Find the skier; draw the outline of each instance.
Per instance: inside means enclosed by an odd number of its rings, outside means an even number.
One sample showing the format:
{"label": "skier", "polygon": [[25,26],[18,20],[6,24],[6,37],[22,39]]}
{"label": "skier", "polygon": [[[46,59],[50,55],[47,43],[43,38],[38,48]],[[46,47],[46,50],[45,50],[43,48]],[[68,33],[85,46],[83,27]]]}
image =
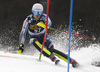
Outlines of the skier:
{"label": "skier", "polygon": [[[42,24],[46,25],[46,19],[47,15],[43,13],[43,6],[39,3],[35,3],[37,4],[34,4],[32,8],[32,13],[34,13],[28,16],[27,17],[24,21],[23,24],[22,29],[20,34],[19,43],[19,49],[17,51],[18,55],[19,54],[23,53],[24,49],[24,44],[26,36],[27,30],[30,36],[30,41],[29,43],[34,45],[40,52],[41,50],[43,41],[45,33],[46,28],[43,28],[37,25],[38,24]],[[51,61],[55,62],[56,66],[58,64],[60,60],[59,60],[54,56],[57,56],[62,59],[66,62],[68,62],[68,55],[65,54],[60,51],[59,51],[55,49],[54,50],[54,46],[49,37],[47,33],[45,44],[45,47],[47,48],[43,48],[43,55],[51,59]],[[75,67],[79,64],[75,61],[75,59],[70,58],[70,65],[71,63],[73,67]],[[48,16],[48,27],[50,27],[52,23],[51,22],[50,18]]]}

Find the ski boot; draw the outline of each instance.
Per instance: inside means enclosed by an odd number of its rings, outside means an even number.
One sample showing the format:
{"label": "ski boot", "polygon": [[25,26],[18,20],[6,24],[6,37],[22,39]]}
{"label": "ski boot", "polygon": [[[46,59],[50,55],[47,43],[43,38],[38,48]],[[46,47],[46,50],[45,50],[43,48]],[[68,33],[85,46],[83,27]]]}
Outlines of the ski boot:
{"label": "ski boot", "polygon": [[70,63],[73,65],[71,66],[75,68],[79,66],[79,64],[80,63],[76,62],[73,58]]}
{"label": "ski boot", "polygon": [[58,60],[52,53],[50,56],[51,61],[55,62],[55,66],[56,65],[58,64],[60,60]]}
{"label": "ski boot", "polygon": [[55,66],[56,65],[61,61],[57,59],[53,62],[55,62]]}

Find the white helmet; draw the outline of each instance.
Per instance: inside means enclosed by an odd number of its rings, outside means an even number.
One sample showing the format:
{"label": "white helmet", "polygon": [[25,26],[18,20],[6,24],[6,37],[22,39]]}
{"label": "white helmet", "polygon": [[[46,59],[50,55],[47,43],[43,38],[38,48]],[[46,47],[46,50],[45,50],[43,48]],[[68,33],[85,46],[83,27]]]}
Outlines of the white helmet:
{"label": "white helmet", "polygon": [[42,15],[43,13],[43,8],[42,4],[38,3],[35,3],[32,8],[32,11],[34,15],[38,15],[36,14]]}
{"label": "white helmet", "polygon": [[42,4],[38,3],[35,3],[32,8],[32,12],[33,10],[36,11],[43,11],[43,7]]}

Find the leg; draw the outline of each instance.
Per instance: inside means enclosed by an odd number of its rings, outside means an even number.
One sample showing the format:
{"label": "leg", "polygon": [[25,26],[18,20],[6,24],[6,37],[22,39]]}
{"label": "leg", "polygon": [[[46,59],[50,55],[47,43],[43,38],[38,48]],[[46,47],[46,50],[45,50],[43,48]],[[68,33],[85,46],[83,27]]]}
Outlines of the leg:
{"label": "leg", "polygon": [[[54,48],[54,47],[48,35],[47,34],[45,45],[46,47],[52,55],[56,55],[57,56],[66,62],[68,62],[68,55],[63,53],[64,52],[59,51],[55,49]],[[76,62],[75,59],[70,58],[70,62],[74,68],[75,65],[72,64]],[[42,42],[43,42],[43,41],[42,40]],[[41,43],[41,42],[40,41],[40,43]],[[51,56],[51,58],[52,58],[52,57]]]}
{"label": "leg", "polygon": [[[52,51],[52,55],[53,54],[64,60],[66,62],[68,62],[68,55],[63,53],[64,52],[59,51],[55,49],[53,49]],[[72,60],[74,60],[70,58],[70,63],[71,61]]]}
{"label": "leg", "polygon": [[[53,60],[53,63],[56,59],[56,57],[52,54],[51,54],[50,50],[49,52],[46,48],[43,48],[43,55],[51,59],[52,62]],[[42,45],[38,42],[39,41],[35,38],[33,42],[33,44],[40,52],[42,48]]]}
{"label": "leg", "polygon": [[[52,54],[57,56],[66,62],[68,62],[68,55],[63,53],[62,52],[55,49],[53,49],[52,52]],[[75,59],[70,58],[70,65],[71,63],[73,67],[77,67],[79,65],[75,60]]]}
{"label": "leg", "polygon": [[[47,34],[47,37],[45,45],[47,48],[52,54],[57,56],[66,62],[68,62],[68,55],[63,53],[64,52],[59,51],[55,49],[54,48],[54,47],[51,41],[48,36]],[[70,63],[74,66],[72,67],[76,66],[72,64],[75,63],[75,59],[70,58]]]}
{"label": "leg", "polygon": [[[51,41],[48,36],[47,34],[46,42],[45,45],[47,48],[52,54],[57,56],[67,62],[68,62],[68,58],[67,60],[68,56],[60,51],[59,51],[55,49],[54,48],[54,47]],[[72,60],[70,57],[70,62]]]}

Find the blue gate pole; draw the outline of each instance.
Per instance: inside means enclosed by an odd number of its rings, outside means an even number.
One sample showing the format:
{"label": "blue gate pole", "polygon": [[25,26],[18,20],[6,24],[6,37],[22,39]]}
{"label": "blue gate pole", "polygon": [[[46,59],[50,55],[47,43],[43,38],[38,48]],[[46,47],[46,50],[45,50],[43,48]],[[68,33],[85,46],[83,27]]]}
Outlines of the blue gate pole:
{"label": "blue gate pole", "polygon": [[70,47],[71,35],[71,30],[72,22],[72,18],[73,6],[73,0],[71,0],[70,7],[70,15],[69,28],[69,39],[68,52],[68,71],[66,72],[69,72],[69,68],[70,60]]}

